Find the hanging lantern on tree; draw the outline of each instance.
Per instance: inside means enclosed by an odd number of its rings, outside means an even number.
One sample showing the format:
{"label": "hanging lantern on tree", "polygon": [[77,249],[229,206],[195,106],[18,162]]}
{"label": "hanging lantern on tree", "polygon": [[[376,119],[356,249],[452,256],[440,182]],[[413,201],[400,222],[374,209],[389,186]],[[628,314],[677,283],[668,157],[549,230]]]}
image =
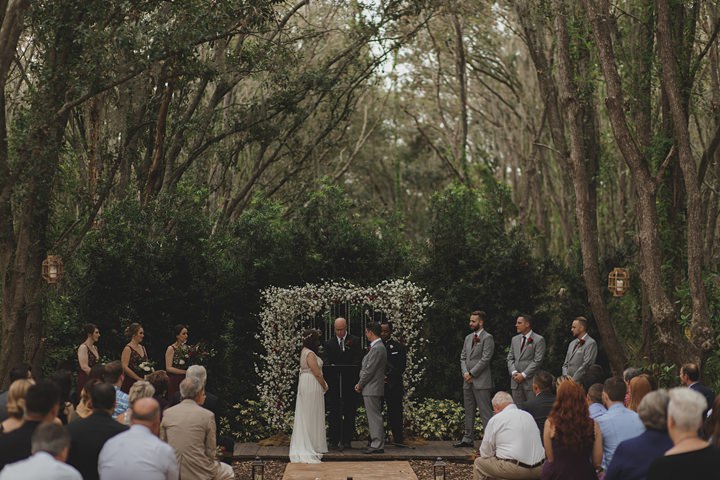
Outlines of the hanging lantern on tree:
{"label": "hanging lantern on tree", "polygon": [[57,255],[49,255],[42,263],[42,267],[41,271],[42,277],[46,280],[48,284],[56,284],[64,275],[63,263],[61,257]]}
{"label": "hanging lantern on tree", "polygon": [[608,275],[608,288],[615,297],[623,296],[629,289],[630,285],[629,283],[630,275],[627,269],[615,267]]}

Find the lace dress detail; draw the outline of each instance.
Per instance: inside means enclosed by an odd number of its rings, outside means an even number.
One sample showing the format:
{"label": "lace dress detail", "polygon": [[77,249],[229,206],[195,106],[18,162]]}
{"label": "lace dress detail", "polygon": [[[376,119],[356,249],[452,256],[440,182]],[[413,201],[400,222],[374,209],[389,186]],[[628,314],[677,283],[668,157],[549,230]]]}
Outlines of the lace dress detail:
{"label": "lace dress detail", "polygon": [[320,463],[323,454],[328,451],[325,430],[325,405],[323,388],[313,374],[307,363],[307,357],[311,354],[315,356],[321,372],[323,363],[321,358],[317,357],[310,349],[303,348],[301,352],[298,388],[294,423],[289,454],[291,463]]}

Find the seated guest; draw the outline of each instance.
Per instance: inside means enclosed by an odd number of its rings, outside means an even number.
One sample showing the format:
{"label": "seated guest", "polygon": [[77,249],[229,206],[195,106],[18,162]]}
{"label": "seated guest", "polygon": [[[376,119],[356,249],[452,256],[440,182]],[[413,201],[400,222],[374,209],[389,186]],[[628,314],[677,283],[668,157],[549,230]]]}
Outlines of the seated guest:
{"label": "seated guest", "polygon": [[[21,379],[32,380],[32,375],[30,365],[23,364],[12,368],[9,373],[9,377],[10,384]],[[9,391],[0,392],[0,422],[4,421],[7,417],[6,407]]]}
{"label": "seated guest", "polygon": [[532,388],[535,396],[524,404],[522,409],[526,411],[532,415],[536,422],[541,436],[544,428],[545,422],[551,410],[556,397],[553,391],[554,377],[549,373],[545,371],[539,371],[534,375]]}
{"label": "seated guest", "polygon": [[179,467],[172,447],[158,438],[160,427],[160,410],[158,402],[151,398],[141,398],[134,403],[132,410],[132,425],[130,429],[107,440],[100,453],[98,460],[98,470],[101,480],[124,480],[131,479],[154,480],[179,480]]}
{"label": "seated guest", "polygon": [[138,380],[130,388],[128,395],[128,399],[130,408],[120,415],[118,416],[117,421],[122,424],[127,426],[131,425],[132,405],[141,398],[152,398],[155,392],[154,388],[147,380]]}
{"label": "seated guest", "polygon": [[602,460],[602,436],[596,422],[590,419],[584,391],[578,383],[568,381],[561,384],[558,389],[555,403],[547,420],[543,436],[547,460],[543,466],[541,479],[546,480],[595,480]]}
{"label": "seated guest", "polygon": [[604,370],[602,366],[598,364],[592,364],[587,370],[580,378],[580,383],[586,393],[592,385],[598,383],[602,383],[606,377]]}
{"label": "seated guest", "polygon": [[234,473],[231,466],[215,460],[216,440],[216,434],[214,414],[200,406],[204,397],[204,389],[198,378],[190,377],[180,381],[180,392],[183,399],[181,403],[166,410],[161,424],[160,437],[168,442],[174,449],[179,462],[183,480],[234,480]]}
{"label": "seated guest", "polygon": [[124,372],[120,361],[113,361],[105,365],[104,370],[104,381],[113,385],[116,391],[116,400],[115,409],[113,413],[113,418],[117,418],[122,413],[126,411],[129,407],[128,395],[121,389],[124,379]]}
{"label": "seated guest", "polygon": [[604,387],[602,383],[597,383],[590,386],[590,387],[587,391],[587,400],[590,418],[596,420],[601,415],[605,414],[607,411],[603,403],[602,393]]}
{"label": "seated guest", "polygon": [[631,379],[629,385],[629,404],[626,406],[631,410],[637,412],[642,399],[653,389],[646,375],[640,375]]}
{"label": "seated guest", "polygon": [[53,480],[82,480],[80,473],[73,467],[65,464],[68,455],[70,444],[70,436],[63,427],[54,423],[45,423],[38,426],[32,435],[31,444],[32,456],[7,466],[0,473],[0,480],[30,480],[34,479]]}
{"label": "seated guest", "polygon": [[474,460],[473,475],[473,480],[502,479],[539,479],[545,455],[536,422],[530,414],[517,408],[510,394],[500,391],[493,397],[492,402],[494,413],[487,424],[478,457]]}
{"label": "seated guest", "polygon": [[624,401],[624,405],[629,408],[630,400],[630,383],[632,379],[637,377],[642,374],[642,369],[634,367],[628,367],[623,372],[623,380],[626,386],[626,392]]}
{"label": "seated guest", "polygon": [[[638,414],[646,429],[644,433],[634,438],[623,441],[618,446],[606,473],[605,480],[645,480],[650,464],[673,446],[667,431],[667,411],[669,396],[666,390],[662,389],[647,394],[640,403],[638,410]],[[635,377],[631,382],[639,378]]]}
{"label": "seated guest", "polygon": [[169,401],[167,397],[169,381],[169,377],[165,370],[157,370],[147,376],[146,380],[150,382],[155,389],[155,393],[153,397],[157,400],[161,408],[161,414],[169,405]]}
{"label": "seated guest", "polygon": [[79,419],[86,418],[92,414],[92,410],[91,391],[94,385],[101,383],[99,379],[88,379],[82,389],[80,401],[69,419],[69,423]]}
{"label": "seated guest", "polygon": [[698,366],[693,363],[689,363],[682,366],[680,370],[680,383],[684,386],[696,391],[702,395],[706,400],[706,408],[703,414],[703,418],[707,416],[707,414],[713,403],[715,397],[714,393],[711,389],[700,383],[700,372]]}
{"label": "seated guest", "polygon": [[602,434],[603,440],[603,458],[602,467],[605,471],[611,463],[616,447],[624,440],[636,437],[643,433],[645,429],[637,413],[626,408],[623,403],[626,391],[626,387],[622,378],[618,377],[611,377],[605,381],[603,392],[603,400],[608,412],[596,418]]}
{"label": "seated guest", "polygon": [[707,402],[699,392],[686,388],[674,388],[669,393],[670,399],[668,410],[668,431],[674,445],[665,455],[655,460],[651,465],[647,476],[648,480],[706,479],[717,478],[720,467],[720,451],[703,440],[697,434],[703,420],[703,413],[707,406]]}
{"label": "seated guest", "polygon": [[58,387],[60,391],[60,404],[58,413],[58,417],[64,426],[67,424],[74,411],[73,403],[70,401],[70,397],[72,390],[72,373],[68,370],[60,370],[55,372],[50,376],[49,380],[55,383]]}
{"label": "seated guest", "polygon": [[704,430],[708,441],[712,445],[720,449],[720,394],[715,399],[712,406],[710,414],[706,421]]}
{"label": "seated guest", "polygon": [[60,395],[59,390],[53,382],[43,381],[29,387],[26,394],[24,423],[17,429],[9,433],[0,435],[0,471],[5,465],[28,458],[32,454],[31,445],[32,434],[42,422],[53,422],[57,415]]}
{"label": "seated guest", "polygon": [[71,438],[71,448],[67,463],[75,467],[82,475],[85,480],[98,480],[98,458],[101,450],[106,442],[111,438],[129,429],[112,418],[115,406],[116,396],[114,387],[107,383],[101,383],[96,380],[90,380],[85,384],[84,391],[90,386],[91,403],[93,408],[92,413],[86,418],[71,422],[67,428]]}
{"label": "seated guest", "polygon": [[[218,426],[217,423],[221,414],[221,403],[218,396],[206,391],[206,397],[201,406],[211,411],[215,416],[216,430]],[[207,382],[207,371],[204,366],[194,365],[187,368],[186,377],[193,377],[199,379],[204,389]],[[173,397],[171,401],[171,406],[177,405],[181,400],[179,390]]]}
{"label": "seated guest", "polygon": [[0,425],[0,433],[8,433],[22,426],[24,420],[26,396],[27,391],[33,382],[27,379],[20,379],[13,382],[9,388],[6,408],[8,416]]}

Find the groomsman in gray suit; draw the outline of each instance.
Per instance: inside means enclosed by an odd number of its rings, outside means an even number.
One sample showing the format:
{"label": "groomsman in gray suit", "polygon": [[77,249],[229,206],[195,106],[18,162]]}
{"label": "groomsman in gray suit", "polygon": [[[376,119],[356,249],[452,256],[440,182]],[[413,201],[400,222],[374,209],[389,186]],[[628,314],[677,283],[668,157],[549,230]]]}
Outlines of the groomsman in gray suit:
{"label": "groomsman in gray suit", "polygon": [[511,390],[514,403],[520,408],[528,401],[535,397],[532,387],[534,375],[543,362],[546,348],[545,339],[532,330],[532,317],[527,314],[521,314],[516,320],[516,329],[518,334],[511,339],[511,346],[507,358],[508,369],[511,376]]}
{"label": "groomsman in gray suit", "polygon": [[480,416],[484,427],[487,427],[489,419],[492,415],[491,396],[491,391],[493,384],[490,367],[491,360],[494,352],[494,341],[493,336],[484,330],[485,312],[479,310],[471,313],[469,323],[470,328],[472,332],[466,336],[460,357],[461,370],[463,375],[463,395],[465,414],[465,432],[461,441],[452,446],[457,447],[474,447],[474,430],[476,409],[480,408]]}
{"label": "groomsman in gray suit", "polygon": [[571,376],[578,383],[582,376],[587,370],[590,365],[594,364],[597,356],[597,345],[594,339],[587,334],[587,326],[588,322],[585,317],[579,316],[574,319],[572,323],[571,331],[575,338],[569,345],[565,360],[562,367],[562,374]]}
{"label": "groomsman in gray suit", "polygon": [[367,414],[370,438],[370,445],[362,452],[367,454],[384,453],[385,434],[381,406],[381,401],[384,394],[384,382],[387,366],[387,352],[381,338],[381,326],[375,322],[369,322],[365,329],[365,334],[369,344],[369,351],[362,360],[359,381],[355,387],[355,391],[362,394]]}

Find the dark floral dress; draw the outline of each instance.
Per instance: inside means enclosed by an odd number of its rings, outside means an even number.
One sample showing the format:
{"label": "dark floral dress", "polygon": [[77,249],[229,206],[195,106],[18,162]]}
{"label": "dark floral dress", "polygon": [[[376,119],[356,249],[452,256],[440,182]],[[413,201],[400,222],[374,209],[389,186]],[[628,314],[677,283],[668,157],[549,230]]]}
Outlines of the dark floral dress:
{"label": "dark floral dress", "polygon": [[[168,379],[169,377],[167,397],[171,402],[175,393],[179,391],[179,385],[184,378],[185,380],[185,374],[180,374],[172,373],[168,372]],[[187,370],[188,366],[187,364],[182,364],[178,363],[180,360],[180,355],[181,349],[176,348],[175,345],[170,345],[174,352],[173,355],[172,367],[183,370]]]}
{"label": "dark floral dress", "polygon": [[[82,368],[78,367],[77,390],[77,396],[78,402],[81,398],[81,394],[83,389],[89,378],[89,376]],[[86,347],[87,353],[88,365],[90,369],[98,363],[99,359],[87,345],[83,343]]]}
{"label": "dark floral dress", "polygon": [[[133,372],[141,378],[143,378],[147,373],[140,368],[141,363],[148,361],[148,357],[145,348],[141,345],[143,354],[141,355],[136,352],[129,344],[125,346],[130,349],[131,353],[128,366]],[[122,392],[128,393],[132,385],[134,384],[136,380],[128,375],[125,375],[125,379],[122,386]]]}

